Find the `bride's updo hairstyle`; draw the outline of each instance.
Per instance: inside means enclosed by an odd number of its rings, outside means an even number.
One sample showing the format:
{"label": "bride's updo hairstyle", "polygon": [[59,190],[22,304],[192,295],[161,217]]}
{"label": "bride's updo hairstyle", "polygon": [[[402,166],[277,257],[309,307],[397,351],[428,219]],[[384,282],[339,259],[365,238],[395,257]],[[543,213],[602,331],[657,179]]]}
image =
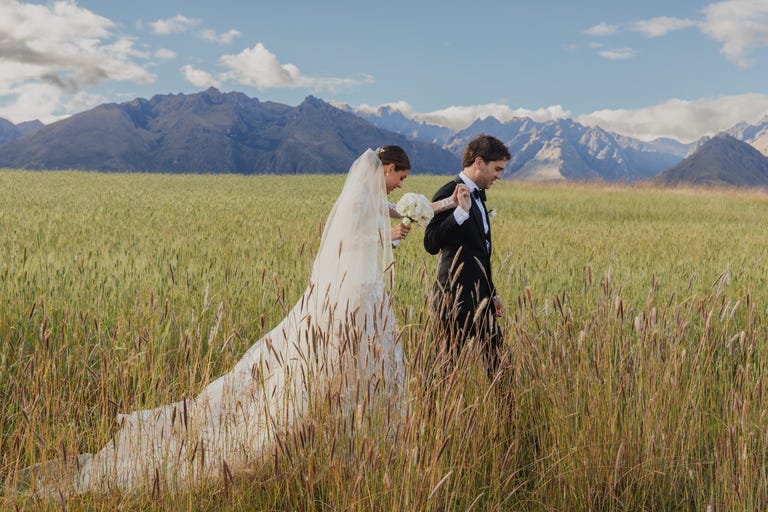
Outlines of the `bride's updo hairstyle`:
{"label": "bride's updo hairstyle", "polygon": [[402,148],[396,145],[389,145],[380,148],[376,151],[379,158],[383,165],[394,164],[395,168],[395,171],[403,171],[411,169],[411,164],[408,156]]}

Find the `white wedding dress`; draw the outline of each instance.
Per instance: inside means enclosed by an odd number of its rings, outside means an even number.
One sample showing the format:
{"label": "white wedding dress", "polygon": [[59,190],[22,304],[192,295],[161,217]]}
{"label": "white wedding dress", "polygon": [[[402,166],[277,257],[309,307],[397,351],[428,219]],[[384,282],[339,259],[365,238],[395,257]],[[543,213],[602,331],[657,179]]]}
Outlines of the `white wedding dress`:
{"label": "white wedding dress", "polygon": [[76,493],[187,483],[221,475],[224,462],[231,472],[256,459],[274,441],[274,437],[302,419],[317,393],[339,393],[339,404],[352,399],[351,394],[360,380],[390,396],[403,396],[403,360],[396,322],[385,287],[393,259],[384,179],[381,164],[375,152],[368,150],[352,164],[342,191],[327,220],[307,289],[285,319],[262,339],[254,343],[230,372],[213,381],[193,399],[119,416],[120,427],[111,441],[99,453],[79,455],[78,468],[71,483]]}

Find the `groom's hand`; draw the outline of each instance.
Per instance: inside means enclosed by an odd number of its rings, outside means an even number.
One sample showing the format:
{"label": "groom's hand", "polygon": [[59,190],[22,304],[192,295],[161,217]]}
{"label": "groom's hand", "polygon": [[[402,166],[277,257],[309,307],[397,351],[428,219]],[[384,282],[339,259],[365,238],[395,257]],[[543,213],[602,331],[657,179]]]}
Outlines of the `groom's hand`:
{"label": "groom's hand", "polygon": [[504,309],[503,303],[501,299],[498,295],[497,295],[493,297],[493,303],[495,310],[495,314],[497,317],[501,317],[503,315]]}

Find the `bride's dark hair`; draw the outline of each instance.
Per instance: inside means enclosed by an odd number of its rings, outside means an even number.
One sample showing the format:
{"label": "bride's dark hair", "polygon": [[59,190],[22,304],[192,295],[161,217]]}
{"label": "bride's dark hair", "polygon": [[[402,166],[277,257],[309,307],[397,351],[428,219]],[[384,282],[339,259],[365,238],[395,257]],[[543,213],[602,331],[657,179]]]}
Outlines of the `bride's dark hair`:
{"label": "bride's dark hair", "polygon": [[396,172],[397,171],[411,170],[411,164],[407,153],[400,147],[396,145],[389,145],[380,148],[376,151],[378,156],[383,165],[394,164]]}

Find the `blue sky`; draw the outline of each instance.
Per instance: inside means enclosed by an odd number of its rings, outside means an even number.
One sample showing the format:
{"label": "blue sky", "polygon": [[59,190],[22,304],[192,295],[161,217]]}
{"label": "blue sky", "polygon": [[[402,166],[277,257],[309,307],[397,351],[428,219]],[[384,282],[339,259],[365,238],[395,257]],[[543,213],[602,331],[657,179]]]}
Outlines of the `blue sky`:
{"label": "blue sky", "polygon": [[17,122],[38,118],[47,123],[103,103],[170,93],[194,93],[210,86],[296,106],[309,94],[363,111],[389,104],[412,118],[461,129],[477,118],[493,115],[503,121],[525,114],[539,121],[564,117],[644,139],[667,135],[687,142],[745,121],[753,123],[768,115],[768,0],[678,1],[618,2],[614,0],[463,1],[308,1],[284,0],[267,2],[150,0],[91,0],[51,2],[0,1],[0,117]]}

